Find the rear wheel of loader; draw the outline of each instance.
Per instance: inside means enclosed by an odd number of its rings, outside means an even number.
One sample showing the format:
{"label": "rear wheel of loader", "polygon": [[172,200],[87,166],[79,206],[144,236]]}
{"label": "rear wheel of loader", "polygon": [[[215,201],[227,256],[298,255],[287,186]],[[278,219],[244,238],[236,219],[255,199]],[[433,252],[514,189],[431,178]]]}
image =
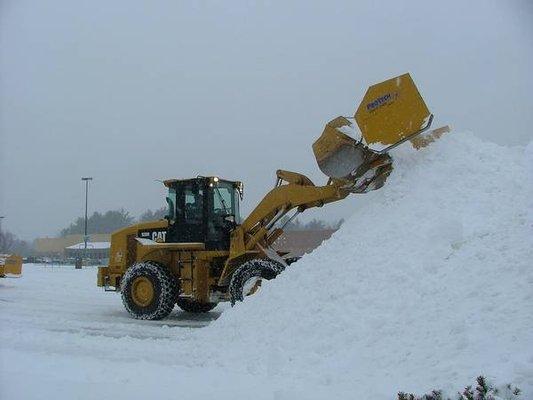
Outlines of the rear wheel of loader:
{"label": "rear wheel of loader", "polygon": [[239,301],[243,301],[245,297],[254,294],[259,290],[262,280],[269,280],[273,279],[284,270],[284,266],[277,262],[271,260],[259,259],[255,259],[246,262],[237,269],[232,276],[229,287],[229,291],[232,305]]}
{"label": "rear wheel of loader", "polygon": [[178,298],[176,303],[183,311],[193,313],[205,313],[210,311],[216,307],[218,303],[200,303],[190,299]]}
{"label": "rear wheel of loader", "polygon": [[128,269],[121,282],[121,292],[123,304],[130,315],[137,319],[156,320],[167,317],[173,309],[177,293],[177,286],[175,280],[164,266],[154,262],[142,262],[135,264]]}

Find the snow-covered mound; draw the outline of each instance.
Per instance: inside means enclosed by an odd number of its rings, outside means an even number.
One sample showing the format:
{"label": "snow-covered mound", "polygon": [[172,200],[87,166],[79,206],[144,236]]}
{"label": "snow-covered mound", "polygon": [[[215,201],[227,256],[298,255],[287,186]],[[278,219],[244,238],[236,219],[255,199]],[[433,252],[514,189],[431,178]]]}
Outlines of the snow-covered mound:
{"label": "snow-covered mound", "polygon": [[48,398],[173,399],[177,398],[283,400],[347,399],[392,400],[398,391],[422,394],[432,389],[459,390],[483,373],[497,384],[513,383],[523,390],[522,399],[533,399],[533,192],[533,144],[525,148],[505,148],[483,142],[471,135],[452,133],[418,153],[406,144],[393,153],[395,168],[385,187],[372,193],[348,198],[356,210],[352,218],[324,245],[292,266],[278,278],[264,285],[260,293],[233,308],[225,310],[217,321],[203,329],[225,309],[221,305],[212,313],[194,316],[177,311],[164,321],[133,321],[122,307],[119,296],[103,293],[94,284],[96,270],[68,267],[24,265],[24,276],[0,281],[0,398],[35,399]]}
{"label": "snow-covered mound", "polygon": [[394,152],[394,170],[384,188],[361,197],[353,196],[348,200],[360,205],[355,213],[327,243],[292,266],[277,279],[265,285],[260,293],[227,312],[201,335],[212,344],[219,343],[224,364],[239,365],[252,373],[305,380],[321,387],[344,388],[356,398],[392,399],[399,390],[423,394],[431,389],[457,390],[472,382],[477,375],[484,374],[502,383],[513,383],[522,388],[524,397],[533,396],[533,235],[531,215],[533,148],[508,148],[485,142],[469,134],[452,133],[419,152],[406,145]]}

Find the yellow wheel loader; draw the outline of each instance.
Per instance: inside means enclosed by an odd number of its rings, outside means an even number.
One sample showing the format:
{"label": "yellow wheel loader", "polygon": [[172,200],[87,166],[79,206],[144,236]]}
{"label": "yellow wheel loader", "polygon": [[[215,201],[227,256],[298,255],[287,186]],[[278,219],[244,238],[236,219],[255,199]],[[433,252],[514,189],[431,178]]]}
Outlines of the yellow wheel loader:
{"label": "yellow wheel loader", "polygon": [[[151,320],[166,318],[176,305],[188,312],[206,312],[214,308],[219,302],[228,301],[233,304],[256,292],[263,281],[273,279],[291,263],[284,253],[274,251],[270,246],[283,233],[282,218],[292,212],[292,218],[307,209],[342,200],[352,193],[364,193],[382,187],[392,168],[391,149],[408,140],[417,139],[417,149],[434,140],[433,135],[419,136],[431,126],[432,116],[408,73],[369,88],[354,117],[337,117],[328,123],[319,139],[312,146],[320,170],[329,177],[325,185],[315,185],[308,177],[296,172],[278,170],[276,185],[244,220],[240,219],[239,202],[244,194],[242,182],[227,180],[214,176],[166,180],[168,213],[164,220],[136,224],[112,233],[109,265],[98,269],[97,284],[109,291],[120,291],[125,308],[134,318]],[[354,118],[360,130],[355,129]]]}
{"label": "yellow wheel loader", "polygon": [[22,257],[14,254],[0,254],[0,278],[4,278],[7,275],[21,275],[22,271]]}

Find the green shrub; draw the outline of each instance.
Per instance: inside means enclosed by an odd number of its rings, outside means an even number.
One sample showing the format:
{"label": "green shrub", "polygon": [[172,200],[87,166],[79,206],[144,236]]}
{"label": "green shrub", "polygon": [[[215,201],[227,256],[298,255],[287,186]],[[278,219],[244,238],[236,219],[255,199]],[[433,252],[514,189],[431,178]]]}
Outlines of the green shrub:
{"label": "green shrub", "polygon": [[444,397],[442,390],[434,390],[427,394],[420,396],[415,395],[411,393],[399,392],[397,396],[397,400],[517,400],[521,393],[520,389],[509,384],[500,387],[496,387],[490,384],[484,376],[479,376],[476,380],[475,390],[472,386],[467,386],[463,391],[452,397]]}

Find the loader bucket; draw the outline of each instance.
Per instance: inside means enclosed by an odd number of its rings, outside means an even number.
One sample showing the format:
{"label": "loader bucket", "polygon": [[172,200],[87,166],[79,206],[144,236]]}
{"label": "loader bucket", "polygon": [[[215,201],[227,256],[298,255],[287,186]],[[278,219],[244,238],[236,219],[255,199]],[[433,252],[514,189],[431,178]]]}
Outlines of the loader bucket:
{"label": "loader bucket", "polygon": [[321,136],[313,145],[313,150],[320,170],[331,179],[336,179],[344,182],[344,188],[355,193],[362,193],[377,189],[383,185],[391,170],[391,157],[387,154],[380,154],[370,149],[362,140],[361,134],[357,132],[353,123],[345,117],[338,117],[327,123]]}
{"label": "loader bucket", "polygon": [[312,146],[320,170],[328,177],[345,181],[347,188],[354,192],[361,193],[381,187],[392,169],[390,157],[388,151],[407,140],[412,139],[429,128],[432,121],[432,116],[408,73],[370,87],[367,91],[354,117],[360,129],[356,129],[355,124],[346,117],[338,117],[327,123],[321,136]]}
{"label": "loader bucket", "polygon": [[355,131],[353,124],[345,117],[340,116],[327,123],[321,136],[312,146],[320,170],[326,175],[331,178],[343,178],[351,174],[364,160],[364,151],[363,146],[360,146],[361,138]]}
{"label": "loader bucket", "polygon": [[8,274],[13,275],[20,275],[22,272],[22,259],[19,255],[0,254],[0,277],[4,277]]}

